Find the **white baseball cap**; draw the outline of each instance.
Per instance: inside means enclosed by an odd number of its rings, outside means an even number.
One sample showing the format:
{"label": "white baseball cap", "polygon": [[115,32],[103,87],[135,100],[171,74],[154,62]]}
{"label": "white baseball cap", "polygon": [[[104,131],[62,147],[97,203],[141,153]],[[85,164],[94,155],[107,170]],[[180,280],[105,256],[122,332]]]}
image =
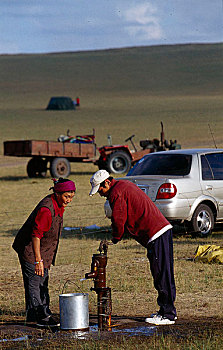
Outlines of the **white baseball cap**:
{"label": "white baseball cap", "polygon": [[98,189],[99,189],[100,185],[102,182],[110,177],[110,175],[106,170],[102,169],[100,170],[99,170],[91,177],[90,182],[92,187],[90,192],[89,195],[92,196],[97,193]]}

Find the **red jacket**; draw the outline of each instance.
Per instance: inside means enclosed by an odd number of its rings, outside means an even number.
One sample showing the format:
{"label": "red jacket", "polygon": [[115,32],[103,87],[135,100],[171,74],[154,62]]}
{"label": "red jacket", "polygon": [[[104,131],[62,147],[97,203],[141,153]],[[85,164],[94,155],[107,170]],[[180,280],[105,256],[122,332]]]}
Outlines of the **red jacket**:
{"label": "red jacket", "polygon": [[149,240],[158,232],[170,224],[167,220],[148,196],[132,182],[121,180],[117,181],[113,179],[111,183],[111,188],[108,195],[108,199],[112,210],[112,235],[117,241],[121,240],[124,233],[128,233],[138,242],[145,247],[147,246]]}

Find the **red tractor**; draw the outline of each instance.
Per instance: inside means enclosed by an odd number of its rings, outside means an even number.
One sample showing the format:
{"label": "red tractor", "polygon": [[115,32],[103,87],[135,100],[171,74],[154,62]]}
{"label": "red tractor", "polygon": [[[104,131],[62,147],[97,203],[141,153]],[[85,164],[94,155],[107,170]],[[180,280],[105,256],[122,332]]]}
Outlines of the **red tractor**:
{"label": "red tractor", "polygon": [[[181,148],[181,147],[176,140],[168,142],[164,137],[163,127],[163,123],[161,121],[161,135],[160,139],[147,140],[149,139],[139,141],[141,149],[138,151],[132,139],[135,135],[129,137],[124,141],[126,142],[130,141],[133,147],[131,151],[128,145],[115,145],[103,146],[99,148],[100,156],[97,162],[99,169],[105,169],[109,172],[119,174],[128,172],[131,167],[132,166],[145,155],[149,153],[166,150],[167,149],[172,150]],[[110,142],[111,144],[111,137]]]}

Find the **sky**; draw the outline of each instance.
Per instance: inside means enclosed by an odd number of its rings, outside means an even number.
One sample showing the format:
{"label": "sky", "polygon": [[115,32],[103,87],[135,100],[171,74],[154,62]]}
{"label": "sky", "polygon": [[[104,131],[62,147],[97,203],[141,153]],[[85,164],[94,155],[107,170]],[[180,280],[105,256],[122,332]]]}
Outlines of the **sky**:
{"label": "sky", "polygon": [[193,43],[210,43],[223,42],[223,0],[101,0],[0,0],[0,54],[39,53],[92,50],[139,46]]}

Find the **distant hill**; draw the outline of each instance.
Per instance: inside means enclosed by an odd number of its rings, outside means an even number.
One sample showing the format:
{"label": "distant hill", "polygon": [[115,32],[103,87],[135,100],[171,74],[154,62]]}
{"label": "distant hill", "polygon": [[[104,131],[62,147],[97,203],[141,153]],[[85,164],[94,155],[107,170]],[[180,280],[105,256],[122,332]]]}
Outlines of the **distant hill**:
{"label": "distant hill", "polygon": [[141,95],[145,94],[162,96],[163,95],[202,95],[223,93],[223,44],[193,44],[189,45],[154,46],[146,47],[138,47],[98,51],[76,52],[35,55],[0,55],[0,76],[1,100],[13,92],[14,95],[27,94],[42,94],[50,96],[60,91],[68,94],[72,91],[75,95],[75,90],[86,95],[91,95],[93,91],[98,94],[105,94]]}
{"label": "distant hill", "polygon": [[[179,140],[183,147],[200,146],[213,146],[213,142],[208,125],[210,124],[218,147],[223,144],[223,44],[183,45],[138,47],[96,51],[58,53],[48,54],[18,55],[0,55],[0,155],[3,141],[17,139],[35,139],[56,140],[58,136],[70,130],[71,134],[78,135],[89,133],[95,128],[97,144],[102,145],[107,143],[106,135],[110,134],[114,144],[120,144],[130,135],[135,134],[136,143],[141,139],[158,137],[160,130],[160,121],[164,122],[166,137]],[[51,96],[67,96],[73,99],[80,96],[80,107],[74,111],[45,111]]]}

